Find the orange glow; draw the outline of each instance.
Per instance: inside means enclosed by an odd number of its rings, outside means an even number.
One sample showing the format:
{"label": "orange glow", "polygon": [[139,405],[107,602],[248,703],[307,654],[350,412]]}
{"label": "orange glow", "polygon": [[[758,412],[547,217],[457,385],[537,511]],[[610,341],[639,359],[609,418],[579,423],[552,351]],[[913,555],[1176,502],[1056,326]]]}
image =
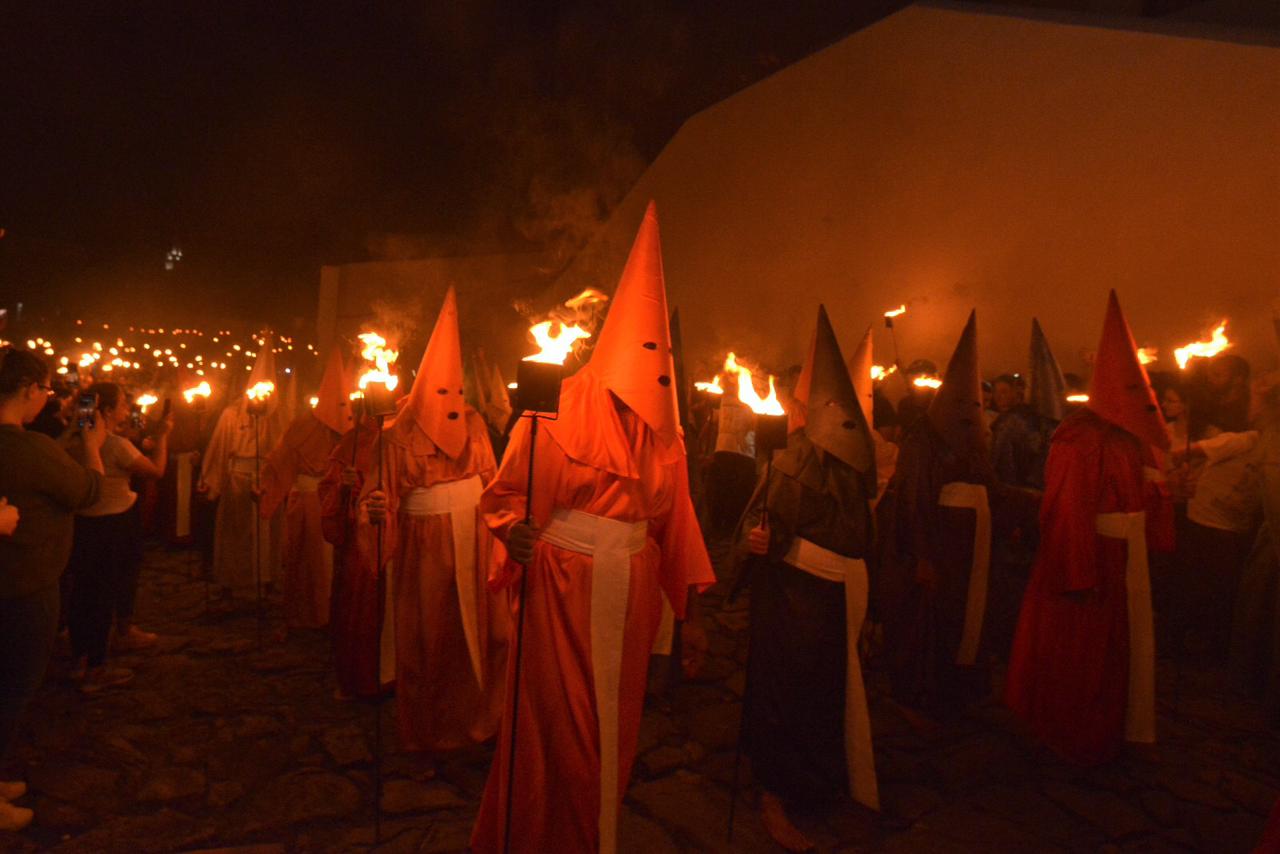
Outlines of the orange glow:
{"label": "orange glow", "polygon": [[255,402],[269,398],[275,392],[275,384],[270,381],[261,381],[246,390],[245,394],[248,400]]}
{"label": "orange glow", "polygon": [[880,365],[872,365],[870,372],[871,379],[878,382],[886,378],[897,370],[896,365],[892,365],[887,368]]}
{"label": "orange glow", "polygon": [[[578,341],[591,337],[591,333],[575,325],[558,324],[553,321],[544,321],[532,326],[529,330],[539,348],[539,353],[524,357],[523,361],[562,365]],[[553,327],[557,327],[555,333],[552,332]]]}
{"label": "orange glow", "polygon": [[309,399],[309,404],[310,408],[314,409],[318,404],[319,400],[318,396],[311,396]]}
{"label": "orange glow", "polygon": [[901,304],[898,308],[884,312],[884,318],[894,318],[906,313],[906,308],[905,304]]}
{"label": "orange glow", "polygon": [[207,381],[203,381],[197,385],[186,389],[182,393],[187,404],[192,404],[196,398],[207,398],[211,396],[211,389],[210,385]]}
{"label": "orange glow", "polygon": [[1087,403],[1089,400],[1089,395],[1084,393],[1077,393],[1075,394],[1071,394],[1066,397],[1066,401],[1072,403]]}
{"label": "orange glow", "polygon": [[1193,358],[1209,358],[1217,355],[1232,346],[1232,342],[1228,338],[1225,333],[1227,321],[1225,319],[1211,332],[1209,341],[1196,341],[1175,349],[1175,357],[1180,369],[1185,369]]}
{"label": "orange glow", "polygon": [[913,378],[912,383],[914,387],[921,388],[936,389],[940,388],[942,384],[942,380],[936,376],[922,375]]}
{"label": "orange glow", "polygon": [[388,349],[386,340],[376,333],[369,332],[358,335],[364,346],[360,356],[367,361],[373,363],[374,367],[359,376],[358,386],[362,391],[371,383],[383,384],[388,391],[394,391],[398,385],[398,376],[391,373],[391,366],[398,358],[398,351]]}
{"label": "orange glow", "polygon": [[[786,414],[778,399],[775,386],[775,377],[767,376],[768,394],[764,397],[760,396],[755,387],[753,373],[750,369],[739,363],[735,353],[730,352],[726,358],[723,373],[738,376],[738,399],[756,414],[781,416]],[[724,390],[720,382],[720,374],[711,382],[695,382],[695,388],[710,394],[723,394]]]}
{"label": "orange glow", "polygon": [[1156,348],[1144,347],[1138,348],[1137,353],[1140,363],[1144,365],[1152,364],[1158,360],[1158,352]]}
{"label": "orange glow", "polygon": [[151,406],[158,402],[158,398],[153,392],[147,392],[137,397],[136,402],[140,409],[144,412]]}

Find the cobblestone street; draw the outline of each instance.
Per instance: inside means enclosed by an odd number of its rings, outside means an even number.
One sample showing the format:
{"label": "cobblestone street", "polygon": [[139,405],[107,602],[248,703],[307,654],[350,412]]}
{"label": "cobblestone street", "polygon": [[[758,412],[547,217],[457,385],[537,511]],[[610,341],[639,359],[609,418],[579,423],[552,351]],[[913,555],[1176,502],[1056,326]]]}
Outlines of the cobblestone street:
{"label": "cobblestone street", "polygon": [[[120,660],[138,672],[134,685],[84,700],[66,677],[68,661],[59,657],[18,739],[17,759],[29,767],[36,824],[22,836],[0,835],[0,851],[147,852],[229,849],[246,852],[326,851],[444,852],[464,850],[486,775],[490,750],[478,749],[442,759],[434,780],[415,780],[411,763],[395,749],[392,703],[383,704],[386,741],[383,843],[373,847],[373,711],[369,705],[336,702],[326,639],[321,633],[295,633],[286,643],[258,646],[253,613],[218,619],[205,617],[205,584],[191,579],[187,554],[149,551],[139,609],[141,625],[164,636],[159,650]],[[824,851],[948,852],[989,851],[1249,851],[1280,791],[1280,735],[1263,727],[1260,709],[1230,698],[1216,673],[1184,667],[1175,702],[1173,667],[1162,661],[1159,755],[1081,771],[1051,760],[1016,734],[1008,713],[990,703],[935,740],[921,740],[884,701],[878,673],[870,672],[877,763],[884,807],[880,817],[848,805],[797,818]],[[733,843],[725,838],[746,647],[744,602],[727,610],[718,596],[708,597],[712,655],[701,678],[650,700],[621,828],[622,851],[774,851],[745,799],[739,803]]]}

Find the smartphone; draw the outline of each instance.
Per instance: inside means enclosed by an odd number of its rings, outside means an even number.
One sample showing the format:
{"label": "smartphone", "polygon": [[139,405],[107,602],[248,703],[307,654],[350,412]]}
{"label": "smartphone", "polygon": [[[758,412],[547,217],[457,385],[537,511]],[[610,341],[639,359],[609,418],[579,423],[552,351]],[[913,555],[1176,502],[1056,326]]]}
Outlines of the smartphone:
{"label": "smartphone", "polygon": [[80,394],[77,401],[76,414],[78,427],[82,429],[94,426],[95,420],[95,416],[98,402],[96,394],[86,394]]}

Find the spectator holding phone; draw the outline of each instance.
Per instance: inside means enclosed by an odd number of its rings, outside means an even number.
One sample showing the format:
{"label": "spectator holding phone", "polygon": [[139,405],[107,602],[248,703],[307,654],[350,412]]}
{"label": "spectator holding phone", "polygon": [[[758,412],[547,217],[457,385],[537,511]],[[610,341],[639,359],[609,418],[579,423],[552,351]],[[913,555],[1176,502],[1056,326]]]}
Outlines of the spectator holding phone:
{"label": "spectator holding phone", "polygon": [[86,392],[97,399],[95,420],[103,423],[107,434],[101,452],[105,475],[99,500],[77,512],[72,553],[68,568],[72,576],[68,621],[76,666],[72,675],[82,676],[81,692],[91,694],[132,681],[133,673],[127,668],[107,667],[106,656],[113,620],[117,623],[116,649],[122,651],[144,649],[157,643],[156,635],[139,630],[131,621],[141,558],[141,538],[136,495],[130,487],[130,477],[162,478],[167,460],[167,421],[158,426],[155,444],[149,458],[120,433],[130,424],[131,403],[121,386],[113,383],[96,383]]}
{"label": "spectator holding phone", "polygon": [[[43,360],[28,350],[0,348],[0,493],[19,517],[11,534],[0,536],[0,764],[4,760],[17,726],[19,716],[41,682],[53,648],[59,611],[59,579],[70,553],[74,511],[94,504],[99,498],[103,465],[100,452],[106,433],[100,421],[81,431],[85,465],[76,462],[49,436],[23,429],[45,408],[50,392],[49,369]],[[4,765],[0,765],[0,831],[19,831],[32,821],[32,811],[10,803],[25,794],[25,783],[7,781]]]}

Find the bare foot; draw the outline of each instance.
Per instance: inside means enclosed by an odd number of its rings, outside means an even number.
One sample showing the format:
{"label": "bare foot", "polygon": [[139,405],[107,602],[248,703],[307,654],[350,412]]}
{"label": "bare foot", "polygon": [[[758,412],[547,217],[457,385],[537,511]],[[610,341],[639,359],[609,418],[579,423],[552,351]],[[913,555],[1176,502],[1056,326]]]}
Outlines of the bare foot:
{"label": "bare foot", "polygon": [[791,823],[779,798],[768,792],[762,792],[760,800],[760,814],[763,825],[771,838],[786,850],[792,852],[808,852],[815,848],[815,844]]}

